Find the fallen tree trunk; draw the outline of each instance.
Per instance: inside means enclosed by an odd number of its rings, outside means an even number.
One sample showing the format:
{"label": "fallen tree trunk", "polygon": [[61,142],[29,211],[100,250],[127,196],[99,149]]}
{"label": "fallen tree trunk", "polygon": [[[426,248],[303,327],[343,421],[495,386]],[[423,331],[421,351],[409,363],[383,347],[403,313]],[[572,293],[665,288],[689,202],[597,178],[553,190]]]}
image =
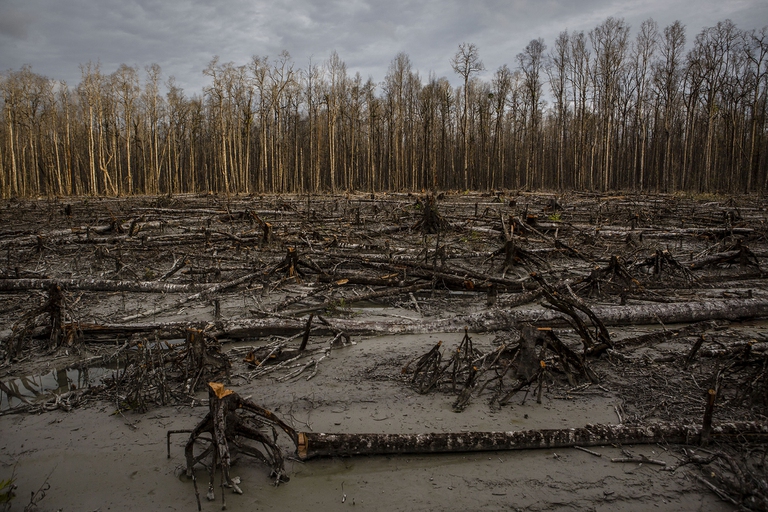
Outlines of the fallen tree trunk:
{"label": "fallen tree trunk", "polygon": [[171,309],[178,308],[187,303],[198,299],[239,285],[243,283],[251,281],[261,275],[257,273],[252,273],[233,280],[216,284],[212,286],[208,287],[197,293],[179,300],[174,303],[155,310],[139,313],[122,318],[122,322],[126,322],[158,314],[167,311]]}
{"label": "fallen tree trunk", "polygon": [[[517,329],[521,323],[530,323],[537,326],[568,326],[562,313],[544,308],[518,311],[491,310],[473,314],[429,321],[375,321],[355,319],[327,319],[329,326],[315,326],[318,334],[336,333],[342,331],[349,335],[421,334],[439,332],[460,332],[466,327],[469,332],[484,332]],[[592,311],[607,326],[688,323],[710,320],[741,320],[768,317],[768,299],[735,299],[707,302],[672,303],[622,306],[595,306]],[[305,330],[306,320],[282,316],[258,319],[234,319],[217,322],[210,334],[218,338],[238,339],[276,335],[294,334]],[[125,323],[103,324],[72,324],[86,336],[95,334],[147,332],[155,330],[168,331],[190,327],[200,328],[203,322],[153,322],[138,324]]]}
{"label": "fallen tree trunk", "polygon": [[[701,437],[701,426],[664,423],[657,423],[644,426],[610,425],[588,425],[582,428],[514,431],[516,432],[475,432],[412,434],[332,434],[309,432],[298,432],[297,456],[302,460],[318,457],[365,455],[380,455],[414,453],[441,453],[566,448],[577,446],[600,446],[618,443],[627,444],[653,444],[657,443],[698,444]],[[722,424],[711,429],[708,439],[768,442],[768,424],[748,422]]]}
{"label": "fallen tree trunk", "polygon": [[[738,320],[768,317],[768,297],[747,299],[733,299],[713,301],[649,304],[618,306],[592,306],[592,312],[607,326],[688,323],[710,320]],[[458,316],[430,321],[405,321],[389,322],[354,319],[329,319],[333,326],[350,334],[413,334],[437,332],[454,332],[468,327],[470,332],[480,332],[515,329],[521,323],[530,323],[540,326],[567,326],[565,315],[557,310],[535,309],[514,311],[494,309],[464,316]],[[227,337],[239,338],[300,331],[304,328],[301,320],[267,318],[263,319],[242,319],[225,321],[220,324],[221,334]]]}
{"label": "fallen tree trunk", "polygon": [[428,288],[431,286],[431,283],[421,283],[405,287],[392,288],[392,287],[353,297],[342,297],[329,299],[319,304],[298,310],[290,311],[286,312],[290,314],[302,314],[320,310],[324,310],[332,306],[339,304],[340,301],[347,301],[351,304],[357,302],[372,300],[404,294]]}
{"label": "fallen tree trunk", "polygon": [[0,291],[23,291],[35,289],[41,290],[48,289],[52,286],[57,286],[63,289],[72,290],[116,292],[122,291],[131,292],[166,293],[190,292],[204,290],[211,288],[216,285],[208,284],[178,284],[155,281],[123,281],[85,278],[81,279],[45,279],[26,278],[22,279],[0,279]]}

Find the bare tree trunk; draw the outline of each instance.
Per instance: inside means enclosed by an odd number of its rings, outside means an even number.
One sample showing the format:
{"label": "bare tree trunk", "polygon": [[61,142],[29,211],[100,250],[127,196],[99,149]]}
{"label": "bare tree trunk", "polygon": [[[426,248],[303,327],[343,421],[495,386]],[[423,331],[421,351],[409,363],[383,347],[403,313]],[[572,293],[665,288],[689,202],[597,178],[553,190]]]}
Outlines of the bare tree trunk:
{"label": "bare tree trunk", "polygon": [[[607,326],[665,324],[678,323],[689,323],[707,320],[727,319],[731,320],[761,318],[768,317],[768,299],[735,299],[701,302],[669,303],[622,306],[594,306],[591,311]],[[350,334],[392,334],[442,332],[459,332],[466,326],[472,332],[480,332],[515,329],[522,323],[550,326],[561,326],[568,325],[562,313],[553,310],[532,309],[516,311],[493,310],[462,316],[431,321],[407,322],[373,322],[369,320],[347,319],[333,319],[333,326]],[[304,324],[299,320],[273,319],[245,319],[222,322],[221,329],[224,335],[233,338],[301,331]]]}
{"label": "bare tree trunk", "polygon": [[[656,423],[643,426],[611,425],[596,424],[580,428],[562,429],[528,430],[509,432],[471,432],[416,434],[333,434],[310,432],[298,432],[297,456],[302,460],[319,457],[365,455],[384,455],[414,453],[453,453],[487,451],[568,448],[578,446],[601,446],[613,444],[698,444],[702,434],[702,427],[695,425],[686,425],[667,423]],[[752,422],[725,423],[713,428],[709,435],[710,439],[728,440],[745,439],[760,442],[768,441],[768,425]]]}

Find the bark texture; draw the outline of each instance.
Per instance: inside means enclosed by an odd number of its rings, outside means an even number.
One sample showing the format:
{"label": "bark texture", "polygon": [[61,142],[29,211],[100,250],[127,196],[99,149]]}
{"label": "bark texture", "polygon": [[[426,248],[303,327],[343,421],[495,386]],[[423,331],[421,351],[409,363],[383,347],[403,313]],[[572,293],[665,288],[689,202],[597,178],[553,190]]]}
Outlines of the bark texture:
{"label": "bark texture", "polygon": [[[315,457],[420,453],[440,453],[561,448],[580,446],[598,446],[616,443],[639,444],[667,443],[680,444],[698,444],[701,436],[701,426],[663,423],[642,426],[612,425],[594,424],[581,428],[515,431],[511,432],[474,432],[411,434],[334,434],[307,432],[299,432],[297,453],[300,459],[307,460]],[[750,422],[720,424],[710,430],[709,440],[739,439],[760,442],[768,441],[768,425]]]}

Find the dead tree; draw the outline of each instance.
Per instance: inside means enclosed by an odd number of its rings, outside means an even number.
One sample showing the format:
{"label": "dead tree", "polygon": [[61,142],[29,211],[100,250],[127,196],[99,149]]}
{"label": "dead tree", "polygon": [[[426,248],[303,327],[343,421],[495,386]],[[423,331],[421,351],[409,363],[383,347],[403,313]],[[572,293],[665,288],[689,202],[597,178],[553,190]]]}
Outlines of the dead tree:
{"label": "dead tree", "polygon": [[644,290],[639,280],[632,275],[618,256],[612,254],[609,264],[605,267],[595,267],[590,274],[584,281],[575,291],[578,295],[590,298],[595,296],[612,295],[620,295],[624,296],[630,292]]}
{"label": "dead tree", "polygon": [[5,341],[6,358],[10,359],[19,357],[31,338],[47,337],[49,341],[47,349],[52,350],[57,348],[66,340],[70,340],[74,330],[72,326],[65,323],[65,300],[60,286],[55,283],[50,283],[47,288],[48,296],[43,304],[25,313],[13,324],[11,336]]}
{"label": "dead tree", "polygon": [[189,328],[186,332],[184,363],[184,389],[187,394],[191,394],[198,389],[198,385],[205,376],[209,378],[219,378],[223,372],[229,381],[229,370],[232,364],[221,350],[221,345],[202,330]]}
{"label": "dead tree", "polygon": [[657,249],[653,255],[640,262],[635,264],[635,268],[644,268],[646,272],[654,276],[655,279],[660,280],[665,276],[681,279],[686,282],[694,282],[696,279],[689,269],[677,261],[668,250]]}
{"label": "dead tree", "polygon": [[[429,351],[420,357],[416,363],[414,368],[413,375],[410,381],[415,390],[423,395],[428,392],[436,386],[440,378],[447,367],[442,365],[442,355],[440,349],[443,341],[438,341],[438,343]],[[403,374],[409,372],[410,362],[401,370]]]}
{"label": "dead tree", "polygon": [[288,247],[284,259],[274,268],[273,273],[277,273],[280,272],[285,273],[288,278],[294,278],[298,279],[299,275],[303,277],[303,273],[298,267],[298,253],[294,247]]}
{"label": "dead tree", "polygon": [[504,277],[508,271],[515,267],[523,267],[530,272],[532,268],[537,268],[541,267],[548,268],[549,266],[547,262],[533,253],[521,247],[518,239],[514,237],[515,226],[521,224],[513,222],[508,230],[504,219],[504,215],[501,215],[501,227],[504,241],[504,245],[491,254],[491,258],[504,254],[504,262],[502,272],[502,277]]}
{"label": "dead tree", "polygon": [[420,229],[426,234],[435,234],[439,233],[448,227],[448,223],[440,214],[437,208],[436,197],[432,194],[428,194],[423,203],[419,200],[418,204],[420,204],[422,208],[422,218],[414,225],[414,229]]}

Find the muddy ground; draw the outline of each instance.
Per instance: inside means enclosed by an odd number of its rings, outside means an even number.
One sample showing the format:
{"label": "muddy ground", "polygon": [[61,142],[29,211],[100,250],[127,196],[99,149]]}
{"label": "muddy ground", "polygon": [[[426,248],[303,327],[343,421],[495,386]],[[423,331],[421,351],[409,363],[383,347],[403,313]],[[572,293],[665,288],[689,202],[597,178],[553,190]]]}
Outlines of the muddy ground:
{"label": "muddy ground", "polygon": [[[0,301],[0,383],[0,481],[13,477],[17,495],[6,507],[21,511],[32,501],[42,510],[196,510],[194,485],[184,474],[184,433],[172,436],[170,459],[166,458],[166,430],[192,429],[208,411],[206,381],[217,381],[276,413],[294,428],[304,432],[407,433],[557,429],[597,424],[702,423],[709,388],[717,392],[712,424],[737,421],[768,423],[768,306],[768,200],[762,198],[496,193],[488,194],[306,196],[230,197],[215,196],[7,201],[0,205]],[[324,510],[345,507],[372,510],[726,510],[765,506],[765,445],[741,441],[688,447],[663,443],[592,447],[599,456],[575,448],[421,455],[339,457],[285,461],[290,482],[274,487],[267,465],[246,456],[235,457],[231,473],[241,478],[242,495],[226,493],[227,510]],[[426,394],[414,386],[416,362],[440,341],[443,366],[463,340],[465,325],[474,346],[473,358],[481,372],[460,413],[455,405],[471,371],[463,367],[454,383],[445,372]],[[519,386],[521,358],[514,356],[525,324],[548,328],[592,370],[564,369],[562,352],[538,352],[546,370],[530,386]],[[588,322],[586,335],[549,306],[559,298],[591,308],[654,306],[651,315],[605,320],[611,346],[602,346],[598,328]],[[189,328],[203,331],[207,355],[190,374]],[[203,510],[220,510],[221,489],[216,488],[216,502],[206,502],[207,476],[197,468]],[[305,351],[297,353],[310,313],[313,320]],[[682,303],[691,311],[686,319],[668,312]]]}

